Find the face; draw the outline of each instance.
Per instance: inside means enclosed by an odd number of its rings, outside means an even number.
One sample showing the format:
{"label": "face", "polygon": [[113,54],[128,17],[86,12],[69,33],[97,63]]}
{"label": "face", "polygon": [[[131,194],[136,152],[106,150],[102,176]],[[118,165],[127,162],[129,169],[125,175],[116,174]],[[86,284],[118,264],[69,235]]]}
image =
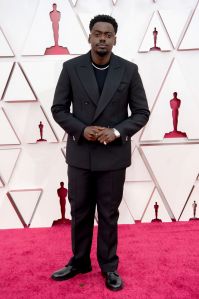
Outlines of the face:
{"label": "face", "polygon": [[89,40],[88,40],[91,45],[91,50],[100,56],[104,56],[110,53],[113,47],[116,43],[116,38],[113,26],[112,25],[112,24],[105,22],[97,22],[93,27],[89,36]]}

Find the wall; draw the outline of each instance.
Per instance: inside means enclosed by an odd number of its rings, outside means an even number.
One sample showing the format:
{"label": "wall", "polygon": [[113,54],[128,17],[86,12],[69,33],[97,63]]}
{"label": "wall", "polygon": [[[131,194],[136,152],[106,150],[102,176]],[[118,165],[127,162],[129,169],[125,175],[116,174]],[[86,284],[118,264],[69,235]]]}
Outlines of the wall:
{"label": "wall", "polygon": [[[51,226],[54,220],[60,218],[59,200],[57,190],[62,180],[67,188],[67,167],[64,161],[66,136],[63,130],[53,121],[50,110],[56,83],[64,61],[88,51],[88,23],[95,14],[103,13],[112,15],[120,23],[114,53],[138,64],[140,73],[145,87],[151,111],[151,117],[146,127],[132,138],[132,166],[127,169],[123,200],[120,209],[119,223],[149,222],[155,217],[154,208],[155,201],[159,204],[158,216],[162,221],[187,220],[193,216],[192,202],[199,199],[199,185],[198,181],[199,167],[199,102],[198,98],[199,90],[199,7],[198,0],[153,0],[100,0],[60,0],[54,1],[48,0],[0,0],[0,152],[0,228],[45,227]],[[54,45],[52,25],[49,14],[55,1],[61,14],[59,25],[59,45],[68,49],[69,55],[44,55],[46,49]],[[173,130],[170,102],[176,90],[181,101],[179,112],[178,130],[187,134],[184,138],[164,138],[164,134]],[[148,51],[154,46],[153,31],[156,26],[158,31],[157,45],[162,51]],[[44,124],[43,137],[48,142],[36,142],[40,137],[39,126],[40,120]],[[66,217],[70,219],[70,208],[67,201],[66,208]]]}

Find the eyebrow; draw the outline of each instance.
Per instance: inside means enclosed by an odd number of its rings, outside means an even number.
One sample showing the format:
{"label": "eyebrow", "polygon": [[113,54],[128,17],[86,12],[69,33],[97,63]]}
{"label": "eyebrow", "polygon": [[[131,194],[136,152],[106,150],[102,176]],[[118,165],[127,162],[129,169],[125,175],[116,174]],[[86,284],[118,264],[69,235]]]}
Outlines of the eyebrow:
{"label": "eyebrow", "polygon": [[104,31],[106,32],[98,30],[94,30],[94,32],[105,33],[115,34],[113,33],[115,32],[108,31]]}

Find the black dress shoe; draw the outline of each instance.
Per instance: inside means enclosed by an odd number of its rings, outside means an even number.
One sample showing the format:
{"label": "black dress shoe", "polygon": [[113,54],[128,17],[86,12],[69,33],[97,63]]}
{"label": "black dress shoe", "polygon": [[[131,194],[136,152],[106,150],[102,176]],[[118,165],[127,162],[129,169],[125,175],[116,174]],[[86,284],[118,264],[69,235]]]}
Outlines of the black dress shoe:
{"label": "black dress shoe", "polygon": [[68,265],[63,268],[53,273],[51,276],[52,279],[58,281],[67,280],[75,276],[80,273],[86,273],[92,271],[92,267],[90,266],[82,268],[77,268],[71,265]]}
{"label": "black dress shoe", "polygon": [[113,271],[115,272],[104,272],[102,273],[105,278],[105,283],[107,288],[113,291],[118,291],[122,289],[123,287],[123,283],[121,278],[117,272],[118,271]]}

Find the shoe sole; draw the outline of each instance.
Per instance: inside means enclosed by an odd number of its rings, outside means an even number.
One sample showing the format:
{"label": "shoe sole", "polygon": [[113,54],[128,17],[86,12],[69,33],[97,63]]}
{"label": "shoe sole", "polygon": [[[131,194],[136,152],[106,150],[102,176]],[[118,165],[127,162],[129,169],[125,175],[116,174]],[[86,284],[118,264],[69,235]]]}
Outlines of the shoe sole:
{"label": "shoe sole", "polygon": [[118,291],[123,289],[123,284],[119,287],[118,288],[112,287],[107,284],[106,285],[106,286],[109,290],[114,291]]}
{"label": "shoe sole", "polygon": [[56,281],[61,281],[68,280],[74,277],[79,274],[84,274],[88,273],[92,271],[92,269],[87,269],[89,270],[85,270],[72,273],[66,277],[54,277],[52,274],[51,278]]}

